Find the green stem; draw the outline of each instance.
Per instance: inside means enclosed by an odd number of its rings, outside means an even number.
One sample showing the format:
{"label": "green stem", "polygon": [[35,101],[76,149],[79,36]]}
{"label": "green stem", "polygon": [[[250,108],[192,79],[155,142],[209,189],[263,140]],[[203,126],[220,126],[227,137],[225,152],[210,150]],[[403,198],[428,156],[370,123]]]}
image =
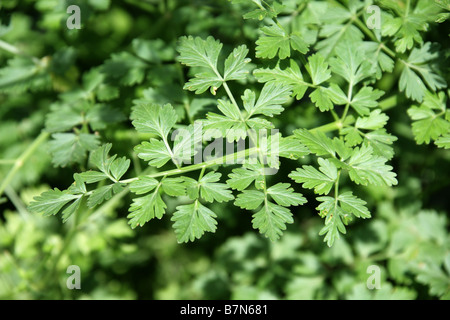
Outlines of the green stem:
{"label": "green stem", "polygon": [[316,131],[325,132],[329,132],[333,131],[338,130],[343,126],[341,121],[339,120],[333,122],[314,128],[309,130],[312,132],[318,132]]}
{"label": "green stem", "polygon": [[0,40],[0,48],[6,51],[15,55],[21,55],[22,53],[18,48],[13,45],[10,44],[2,40]]}
{"label": "green stem", "polygon": [[[216,165],[224,164],[229,163],[236,163],[236,160],[240,158],[247,157],[258,152],[260,150],[257,148],[251,148],[234,153],[230,155],[222,156],[224,157],[212,159],[201,163],[183,167],[178,169],[176,169],[144,175],[147,177],[156,178],[156,177],[177,175],[182,174],[193,171]],[[138,180],[138,177],[128,179],[119,181],[121,183],[127,184],[132,182]]]}
{"label": "green stem", "polygon": [[22,219],[26,220],[28,217],[29,213],[26,208],[26,207],[20,198],[15,191],[11,186],[7,186],[5,190],[6,195],[10,200],[22,218]]}
{"label": "green stem", "polygon": [[48,132],[42,131],[41,133],[33,142],[15,161],[13,166],[4,179],[0,186],[0,197],[8,185],[10,184],[14,177],[23,165],[44,142],[46,141],[50,134]]}

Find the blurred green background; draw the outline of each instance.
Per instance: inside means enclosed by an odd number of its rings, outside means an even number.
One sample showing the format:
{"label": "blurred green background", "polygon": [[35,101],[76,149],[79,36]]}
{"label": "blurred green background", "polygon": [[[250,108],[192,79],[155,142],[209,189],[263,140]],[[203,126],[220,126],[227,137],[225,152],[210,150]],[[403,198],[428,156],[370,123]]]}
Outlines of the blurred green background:
{"label": "blurred green background", "polygon": [[[277,243],[267,240],[251,228],[251,214],[228,203],[214,209],[218,213],[218,231],[190,244],[178,244],[168,217],[149,223],[133,231],[126,222],[129,194],[123,193],[98,208],[81,212],[76,225],[72,218],[63,224],[59,217],[44,217],[30,214],[26,208],[33,197],[50,188],[66,189],[73,181],[72,174],[86,169],[86,158],[62,165],[52,162],[52,146],[47,143],[39,144],[5,186],[0,203],[0,299],[439,299],[450,299],[450,240],[448,229],[450,182],[450,152],[431,145],[416,146],[406,111],[411,103],[400,98],[398,105],[387,112],[390,118],[389,130],[399,138],[395,145],[396,154],[392,162],[400,184],[394,188],[370,188],[354,191],[363,195],[374,218],[353,223],[346,234],[329,249],[318,234],[324,222],[317,215],[313,192],[300,190],[310,200],[307,205],[293,208],[295,220]],[[137,160],[131,147],[141,141],[128,120],[133,100],[143,98],[174,105],[181,116],[188,120],[182,105],[186,103],[202,118],[203,106],[211,104],[212,95],[195,96],[182,90],[187,71],[176,61],[176,40],[183,35],[206,36],[211,35],[220,40],[228,51],[241,44],[247,44],[254,64],[254,50],[260,22],[241,18],[248,8],[246,3],[233,4],[229,1],[135,0],[112,1],[108,0],[2,0],[0,7],[0,160],[0,181],[5,181],[16,159],[26,151],[43,129],[49,112],[75,99],[94,99],[107,105],[113,115],[108,126],[97,128],[102,142],[113,142],[115,152],[133,159],[135,171],[146,164]],[[302,101],[286,110],[274,123],[285,135],[300,127],[312,128],[330,121],[308,101]],[[67,7],[71,4],[80,5],[82,28],[70,30],[66,27]],[[68,265],[78,265],[81,270],[81,290],[68,290],[66,285]],[[381,289],[369,290],[366,284],[370,265],[379,266],[381,273]],[[397,91],[398,71],[384,77],[381,83],[388,96]],[[289,172],[299,165],[287,159],[275,180],[285,181]],[[429,41],[438,41],[448,25],[432,27],[426,36]],[[167,198],[168,211],[172,213],[179,200]],[[288,11],[302,1],[285,1]],[[101,73],[102,81],[94,82]]]}

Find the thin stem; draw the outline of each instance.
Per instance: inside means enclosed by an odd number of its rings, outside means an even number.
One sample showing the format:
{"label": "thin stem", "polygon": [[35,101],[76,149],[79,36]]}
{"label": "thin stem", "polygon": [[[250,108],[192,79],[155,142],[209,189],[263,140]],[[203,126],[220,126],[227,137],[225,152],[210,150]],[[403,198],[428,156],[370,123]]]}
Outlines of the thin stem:
{"label": "thin stem", "polygon": [[[235,153],[218,158],[212,159],[201,163],[183,167],[178,169],[176,169],[144,175],[147,177],[156,178],[156,177],[177,175],[182,174],[189,172],[216,165],[223,164],[231,164],[236,163],[236,160],[240,158],[247,157],[258,152],[260,150],[257,148],[252,148],[244,150]],[[126,184],[130,183],[139,179],[138,177],[128,179],[119,181],[121,183]]]}
{"label": "thin stem", "polygon": [[20,198],[15,191],[11,186],[7,186],[5,190],[6,195],[19,213],[21,217],[25,220],[28,218],[29,213],[26,208],[26,207]]}
{"label": "thin stem", "polygon": [[2,40],[0,40],[0,48],[6,51],[16,55],[21,55],[22,53],[18,48],[13,45],[10,44]]}
{"label": "thin stem", "polygon": [[50,134],[48,132],[42,131],[41,133],[25,151],[15,161],[13,166],[4,179],[0,186],[0,197],[8,185],[10,184],[14,177],[23,165],[34,152],[46,141]]}
{"label": "thin stem", "polygon": [[203,166],[199,175],[198,181],[200,181],[202,178],[205,172],[206,168],[206,166]]}
{"label": "thin stem", "polygon": [[381,49],[385,51],[388,55],[395,59],[396,57],[395,53],[390,49],[382,42],[376,38],[372,31],[358,18],[357,18],[354,20],[357,25],[373,42],[379,43]]}
{"label": "thin stem", "polygon": [[2,49],[12,54],[17,55],[18,55],[30,58],[36,65],[40,65],[40,60],[36,57],[28,55],[23,52],[18,48],[17,47],[2,40],[0,40],[0,49]]}

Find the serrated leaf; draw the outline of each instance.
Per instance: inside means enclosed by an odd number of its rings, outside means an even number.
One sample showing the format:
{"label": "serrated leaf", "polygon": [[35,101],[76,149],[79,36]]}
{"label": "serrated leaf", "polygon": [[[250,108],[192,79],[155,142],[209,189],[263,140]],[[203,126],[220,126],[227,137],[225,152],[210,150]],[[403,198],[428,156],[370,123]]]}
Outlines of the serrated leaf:
{"label": "serrated leaf", "polygon": [[135,198],[133,199],[133,203],[130,205],[128,218],[130,219],[129,222],[130,226],[134,229],[138,226],[143,226],[147,222],[156,217],[156,218],[161,219],[167,207],[161,197],[158,187],[152,193],[143,197]]}
{"label": "serrated leaf", "polygon": [[[200,67],[206,70],[201,73],[196,74],[185,86],[186,89],[200,93],[206,91],[209,87],[213,93],[221,86],[224,80],[218,70],[218,58],[223,45],[217,40],[210,36],[205,40],[199,37],[194,38],[190,36],[188,37],[181,37],[177,49],[180,54],[178,58],[180,62],[191,67]],[[229,61],[230,66],[233,64]]]}
{"label": "serrated leaf", "polygon": [[355,127],[357,128],[369,130],[374,130],[383,128],[386,124],[389,119],[389,117],[378,109],[372,111],[368,117],[360,117],[356,120]]}
{"label": "serrated leaf", "polygon": [[130,190],[134,193],[139,195],[147,193],[151,191],[157,187],[159,183],[156,179],[150,177],[144,176],[138,178],[138,180],[132,181],[129,186]]}
{"label": "serrated leaf", "polygon": [[392,171],[392,167],[385,164],[388,159],[373,154],[373,150],[371,146],[367,145],[362,145],[361,148],[355,148],[354,152],[348,161],[349,168],[349,173],[351,180],[358,184],[367,185],[369,184],[377,186],[391,186],[397,184],[396,174]]}
{"label": "serrated leaf", "polygon": [[203,177],[199,180],[200,190],[200,195],[205,201],[210,202],[215,202],[213,201],[222,202],[226,202],[234,199],[231,190],[228,189],[228,185],[221,183],[216,182],[220,180],[221,174],[216,172],[210,172]]}
{"label": "serrated leaf", "polygon": [[265,199],[265,196],[263,192],[256,190],[244,190],[242,193],[238,194],[234,203],[235,206],[239,206],[240,208],[249,210],[253,210],[257,208],[262,204]]}
{"label": "serrated leaf", "polygon": [[276,25],[264,27],[261,30],[265,36],[261,36],[256,42],[256,57],[262,58],[266,58],[273,59],[278,53],[279,59],[284,59],[290,56],[290,44],[289,37],[282,28]]}
{"label": "serrated leaf", "polygon": [[296,206],[301,205],[307,202],[307,201],[302,194],[294,192],[289,183],[277,183],[277,184],[267,189],[267,192],[276,203],[281,206]]}
{"label": "serrated leaf", "polygon": [[154,134],[165,139],[177,121],[177,115],[171,104],[166,104],[163,106],[151,103],[140,103],[133,107],[131,115],[132,123],[138,132]]}
{"label": "serrated leaf", "polygon": [[435,143],[438,147],[446,149],[450,149],[450,133],[448,133],[444,135],[436,140]]}
{"label": "serrated leaf", "polygon": [[320,165],[319,170],[316,169],[312,166],[304,165],[301,170],[299,167],[296,171],[292,171],[288,176],[292,179],[297,183],[303,183],[302,187],[311,189],[314,188],[315,193],[320,194],[325,194],[329,193],[335,182],[337,178],[337,168],[329,161],[327,159],[319,158],[318,161]]}
{"label": "serrated leaf", "polygon": [[248,165],[241,168],[233,169],[229,175],[229,179],[225,182],[232,188],[241,191],[247,188],[254,181],[258,182],[259,180],[263,178],[263,173],[260,165]]}
{"label": "serrated leaf", "polygon": [[173,158],[167,149],[163,141],[154,139],[150,139],[150,142],[145,141],[138,145],[134,149],[138,156],[138,157],[146,161],[149,161],[149,165],[159,168],[164,165]]}
{"label": "serrated leaf", "polygon": [[79,208],[81,204],[82,198],[83,197],[81,197],[77,199],[64,209],[62,213],[63,213],[62,217],[63,223],[67,222],[67,221]]}
{"label": "serrated leaf", "polygon": [[97,171],[91,170],[87,171],[86,171],[79,174],[81,178],[82,178],[84,182],[89,183],[87,184],[93,183],[107,179],[108,179],[108,177],[105,173]]}
{"label": "serrated leaf", "polygon": [[414,48],[411,53],[407,61],[403,61],[404,67],[399,80],[399,87],[400,91],[404,91],[407,97],[417,101],[421,103],[426,92],[426,85],[433,91],[443,88],[447,86],[445,79],[439,74],[437,69],[434,65],[434,60],[439,59],[440,56],[436,45],[429,42],[427,42],[420,48]]}
{"label": "serrated leaf", "polygon": [[81,163],[87,158],[87,152],[96,149],[100,143],[98,135],[82,133],[78,134],[68,133],[56,133],[52,135],[52,139],[49,143],[49,151],[52,155],[52,161],[54,165],[64,167],[69,164],[74,163]]}
{"label": "serrated leaf", "polygon": [[77,199],[81,197],[80,195],[73,195],[55,188],[55,189],[43,192],[40,196],[36,196],[30,204],[28,208],[31,212],[42,214],[45,216],[55,215],[66,205],[71,201]]}
{"label": "serrated leaf", "polygon": [[393,142],[398,141],[397,137],[387,133],[385,129],[381,129],[364,134],[364,142],[372,147],[375,155],[382,156],[386,158],[387,160],[391,160],[394,155],[394,151],[392,146]]}
{"label": "serrated leaf", "polygon": [[423,102],[419,107],[413,106],[408,109],[408,114],[414,122],[412,124],[412,129],[415,139],[418,144],[426,143],[427,145],[432,140],[436,140],[442,135],[446,133],[450,130],[450,122],[442,118],[446,110],[446,98],[444,93],[442,92],[438,95],[430,93],[428,90],[425,94]]}
{"label": "serrated leaf", "polygon": [[178,206],[176,211],[171,219],[174,223],[173,226],[179,243],[193,241],[200,238],[206,232],[215,232],[217,223],[216,218],[216,214],[196,200],[195,202],[191,204]]}
{"label": "serrated leaf", "polygon": [[72,176],[74,177],[74,181],[67,190],[68,193],[73,194],[85,194],[87,191],[85,182],[81,175],[81,174],[76,173]]}
{"label": "serrated leaf", "polygon": [[336,240],[340,238],[340,233],[345,234],[346,230],[342,217],[344,213],[337,203],[335,199],[331,197],[318,197],[317,200],[322,202],[317,208],[319,211],[321,216],[325,217],[325,226],[320,230],[319,235],[325,235],[324,240],[330,248]]}
{"label": "serrated leaf", "polygon": [[334,108],[333,104],[328,94],[328,90],[327,89],[322,87],[319,87],[313,91],[309,96],[312,102],[319,108],[321,112],[327,111]]}
{"label": "serrated leaf", "polygon": [[245,45],[241,45],[233,50],[230,54],[225,61],[224,70],[224,81],[233,80],[241,80],[246,78],[248,72],[246,68],[247,64],[251,61],[250,58],[247,58],[248,50]]}
{"label": "serrated leaf", "polygon": [[308,148],[299,141],[299,140],[292,137],[281,137],[280,141],[279,139],[278,154],[281,158],[282,157],[295,160],[299,158],[309,154],[309,152]]}
{"label": "serrated leaf", "polygon": [[292,212],[291,214],[290,210],[282,206],[274,204],[268,201],[266,201],[262,209],[254,214],[253,215],[252,224],[254,229],[259,229],[260,232],[273,241],[278,240],[282,233],[286,228],[286,224],[293,223]]}
{"label": "serrated leaf", "polygon": [[341,207],[344,211],[352,213],[354,215],[359,218],[370,218],[371,216],[369,211],[366,206],[366,202],[358,198],[351,193],[353,192],[344,192],[338,196],[338,199],[340,203]]}
{"label": "serrated leaf", "polygon": [[202,127],[201,122],[198,121],[186,127],[182,127],[178,128],[176,132],[173,133],[171,138],[173,142],[173,152],[174,162],[180,164],[192,164],[192,158],[198,153],[201,146],[203,135]]}
{"label": "serrated leaf", "polygon": [[331,76],[331,71],[329,68],[328,64],[323,57],[319,54],[313,54],[308,58],[309,70],[310,75],[313,83],[314,85],[318,85],[328,80]]}
{"label": "serrated leaf", "polygon": [[319,156],[326,155],[330,155],[334,156],[335,154],[334,147],[331,139],[327,137],[324,133],[319,131],[317,132],[312,132],[305,129],[296,129],[294,133],[295,138],[299,139],[310,151],[310,152],[315,154]]}
{"label": "serrated leaf", "polygon": [[351,99],[350,105],[356,110],[360,116],[369,115],[370,113],[369,108],[375,108],[378,104],[378,100],[384,93],[383,91],[376,89],[375,90],[371,87],[367,86],[360,89],[356,95]]}
{"label": "serrated leaf", "polygon": [[244,107],[248,113],[248,118],[256,114],[262,114],[271,117],[279,114],[285,109],[281,106],[288,101],[292,92],[290,87],[285,85],[271,82],[265,84],[260,94],[258,99],[255,104],[254,93],[252,96],[247,90],[247,94],[243,97]]}
{"label": "serrated leaf", "polygon": [[110,200],[114,194],[121,192],[124,188],[123,184],[119,183],[116,183],[104,186],[103,186],[94,190],[92,194],[88,197],[87,204],[89,208],[92,208],[100,204],[106,200]]}
{"label": "serrated leaf", "polygon": [[130,160],[125,158],[126,157],[120,157],[122,158],[117,158],[113,160],[111,164],[109,169],[112,175],[117,181],[121,179],[122,177],[127,171],[130,165]]}
{"label": "serrated leaf", "polygon": [[176,177],[178,178],[165,178],[162,182],[162,188],[164,192],[170,196],[184,196],[186,193],[185,178],[181,177]]}
{"label": "serrated leaf", "polygon": [[78,126],[83,122],[83,118],[81,112],[77,108],[73,108],[68,105],[52,104],[50,107],[51,112],[47,115],[45,123],[46,125],[46,129],[50,132],[60,132],[70,130],[74,127]]}
{"label": "serrated leaf", "polygon": [[353,86],[371,75],[371,67],[368,61],[364,60],[363,52],[357,49],[357,42],[345,42],[339,42],[335,49],[337,57],[329,60],[333,72],[341,76],[352,86]]}
{"label": "serrated leaf", "polygon": [[299,67],[295,60],[290,60],[290,66],[282,70],[279,65],[272,69],[256,69],[253,73],[259,82],[273,82],[281,84],[292,87],[293,94],[298,101],[303,97],[308,87],[308,83],[305,82]]}
{"label": "serrated leaf", "polygon": [[123,85],[130,86],[141,83],[145,77],[147,67],[148,69],[148,64],[142,60],[132,54],[128,52],[121,52],[119,53],[113,53],[109,59],[103,64],[101,68],[101,72],[105,74],[108,78],[118,82]]}

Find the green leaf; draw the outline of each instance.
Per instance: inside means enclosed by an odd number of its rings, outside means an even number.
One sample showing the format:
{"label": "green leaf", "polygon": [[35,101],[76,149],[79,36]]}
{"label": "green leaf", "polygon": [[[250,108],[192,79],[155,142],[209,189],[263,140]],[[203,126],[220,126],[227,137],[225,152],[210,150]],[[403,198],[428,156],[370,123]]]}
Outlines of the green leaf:
{"label": "green leaf", "polygon": [[154,134],[164,139],[165,139],[177,121],[177,115],[171,104],[166,104],[163,106],[151,103],[140,103],[134,106],[131,115],[132,123],[138,132]]}
{"label": "green leaf", "polygon": [[49,151],[52,155],[52,161],[54,165],[64,167],[73,163],[81,163],[87,158],[87,152],[95,149],[100,145],[99,137],[94,134],[90,134],[82,133],[78,134],[68,133],[56,133],[52,135],[52,139],[49,143]]}
{"label": "green leaf", "polygon": [[392,167],[385,164],[387,159],[383,157],[374,155],[372,147],[369,145],[364,145],[359,148],[355,148],[354,152],[348,161],[348,167],[351,180],[358,184],[367,185],[369,184],[377,186],[391,186],[397,184],[396,173],[392,172]]}
{"label": "green leaf", "polygon": [[202,126],[199,121],[186,127],[181,127],[177,128],[177,132],[173,134],[171,138],[174,142],[173,143],[173,152],[174,162],[180,165],[184,163],[187,164],[192,164],[192,158],[196,155],[198,151],[201,147],[203,136]]}
{"label": "green leaf", "polygon": [[331,139],[327,137],[324,133],[319,131],[313,132],[306,129],[296,129],[294,133],[295,138],[299,139],[310,151],[310,152],[315,154],[319,156],[326,155],[330,155],[334,156],[335,152],[333,144]]}
{"label": "green leaf", "polygon": [[103,180],[108,179],[108,177],[105,173],[97,171],[91,170],[87,171],[86,171],[79,174],[83,181],[89,184],[92,183],[98,182]]}
{"label": "green leaf", "polygon": [[131,191],[132,192],[139,195],[147,193],[151,191],[157,187],[159,183],[156,179],[150,177],[144,176],[138,178],[138,180],[136,180],[130,183],[129,187]]}
{"label": "green leaf", "polygon": [[282,234],[283,230],[286,230],[286,223],[293,223],[292,212],[291,214],[290,210],[282,206],[274,204],[268,201],[266,201],[262,209],[254,214],[252,222],[253,228],[257,229],[268,238],[273,241],[277,240]]}
{"label": "green leaf", "polygon": [[106,185],[94,190],[92,194],[88,197],[87,204],[89,208],[92,208],[100,204],[106,200],[110,200],[114,194],[121,192],[124,188],[124,185],[120,183],[113,183],[115,184]]}
{"label": "green leaf", "polygon": [[304,81],[302,74],[298,65],[295,60],[290,60],[290,66],[282,70],[279,65],[272,69],[256,69],[253,73],[259,82],[272,82],[292,87],[292,91],[297,100],[300,100],[304,95],[309,85]]}
{"label": "green leaf", "polygon": [[69,130],[81,124],[83,121],[81,110],[78,110],[78,108],[74,108],[69,105],[64,104],[62,105],[55,103],[50,106],[50,113],[47,115],[45,125],[46,123],[46,129],[50,132],[59,132]]}
{"label": "green leaf", "polygon": [[437,66],[435,66],[434,60],[441,58],[436,45],[429,42],[427,42],[420,48],[414,48],[411,53],[407,61],[403,61],[404,67],[399,80],[399,87],[400,91],[404,91],[407,97],[419,102],[422,102],[426,92],[426,85],[433,91],[443,88],[447,86],[445,79],[440,74]]}
{"label": "green leaf", "polygon": [[242,193],[238,194],[234,203],[235,206],[239,206],[240,208],[249,210],[253,210],[257,208],[262,204],[265,199],[265,196],[263,192],[256,190],[244,190]]}
{"label": "green leaf", "polygon": [[383,91],[376,89],[375,90],[371,87],[367,86],[362,88],[352,99],[350,105],[362,116],[371,114],[369,108],[374,108],[378,106],[378,100],[384,93]]}
{"label": "green leaf", "polygon": [[309,152],[308,148],[299,141],[299,140],[292,137],[283,137],[279,140],[278,151],[278,155],[285,158],[297,160],[299,158],[309,154]]}
{"label": "green leaf", "polygon": [[282,105],[289,101],[290,96],[292,92],[290,87],[282,84],[278,84],[273,82],[270,82],[265,84],[260,94],[258,99],[255,104],[255,99],[254,94],[247,90],[243,97],[244,107],[248,113],[248,118],[256,114],[263,114],[270,117],[280,114],[284,109]]}
{"label": "green leaf", "polygon": [[231,190],[228,189],[228,185],[221,183],[216,182],[220,180],[221,174],[216,172],[210,172],[203,177],[199,180],[200,190],[200,194],[203,199],[208,202],[214,202],[212,201],[222,202],[226,202],[234,199]]}
{"label": "green leaf", "polygon": [[397,141],[397,137],[387,133],[385,129],[381,129],[364,134],[364,143],[372,146],[375,155],[382,156],[386,158],[387,160],[391,160],[394,155],[394,151],[391,146],[393,142]]}
{"label": "green leaf", "polygon": [[197,200],[191,204],[178,206],[171,220],[174,222],[173,226],[179,243],[193,241],[200,238],[206,232],[215,232],[217,223],[215,219],[217,216],[211,210],[204,206]]}
{"label": "green leaf", "polygon": [[223,45],[217,40],[210,36],[205,40],[199,37],[195,38],[191,36],[188,37],[184,36],[179,39],[179,44],[177,49],[180,55],[179,54],[178,60],[182,63],[191,67],[201,67],[213,70],[217,70],[217,66],[219,55]]}
{"label": "green leaf", "polygon": [[128,218],[130,219],[129,222],[130,226],[134,229],[138,226],[143,226],[147,222],[156,217],[156,218],[161,219],[167,207],[161,197],[159,192],[159,188],[157,186],[151,194],[141,197],[133,199],[133,203],[130,205]]}
{"label": "green leaf", "polygon": [[256,181],[257,183],[262,181],[264,174],[264,168],[261,167],[261,165],[245,165],[244,167],[231,170],[233,171],[229,175],[229,179],[225,182],[232,188],[241,191],[247,188],[252,182]]}
{"label": "green leaf", "polygon": [[122,177],[127,171],[130,165],[130,160],[125,158],[126,157],[120,157],[122,158],[117,158],[113,161],[112,162],[110,168],[109,168],[112,175],[117,181],[121,179]]}
{"label": "green leaf", "polygon": [[170,196],[182,196],[186,195],[186,191],[185,178],[181,177],[176,177],[178,178],[166,178],[162,180],[162,188],[164,192]]}
{"label": "green leaf", "polygon": [[71,201],[77,199],[81,197],[80,195],[73,195],[55,188],[55,189],[43,192],[40,196],[36,196],[30,204],[28,208],[31,212],[41,214],[45,216],[55,215],[66,205]]}
{"label": "green leaf", "polygon": [[412,125],[412,129],[415,139],[418,144],[428,143],[432,140],[436,140],[441,136],[447,133],[450,129],[450,122],[442,118],[446,110],[446,100],[445,95],[442,91],[439,95],[426,91],[423,102],[419,107],[413,106],[407,110],[408,114],[414,121]]}
{"label": "green leaf", "polygon": [[450,149],[450,132],[449,132],[436,140],[435,143],[438,147],[446,149]]}
{"label": "green leaf", "polygon": [[[203,122],[205,131],[205,137],[209,137],[211,135],[217,138],[226,137],[229,142],[236,141],[240,139],[245,139],[247,135],[245,123],[242,121],[241,116],[240,110],[233,104],[231,102],[220,99],[218,101],[218,109],[226,116],[219,115],[211,112],[207,114],[207,120]],[[216,133],[218,130],[218,134]]]}
{"label": "green leaf", "polygon": [[[182,63],[191,67],[201,67],[204,71],[195,75],[195,78],[191,79],[186,84],[184,88],[194,92],[195,90],[197,94],[204,93],[209,87],[214,95],[215,92],[222,84],[224,80],[218,70],[218,60],[222,45],[219,41],[210,36],[205,41],[199,37],[194,38],[190,35],[189,37],[180,37],[178,48],[177,49],[180,54],[178,60]],[[228,65],[231,67],[234,63],[241,64],[236,58],[233,62],[229,60]],[[240,75],[239,71],[236,75]]]}
{"label": "green leaf", "polygon": [[247,66],[251,59],[246,57],[248,53],[248,49],[245,45],[241,45],[233,50],[230,54],[225,61],[224,74],[224,81],[235,80],[241,80],[245,79],[248,73]]}
{"label": "green leaf", "polygon": [[67,222],[68,219],[78,210],[80,206],[82,201],[82,197],[81,197],[77,199],[64,209],[62,213],[63,213],[62,217],[63,223]]}
{"label": "green leaf", "polygon": [[312,54],[308,59],[309,71],[312,81],[314,85],[319,85],[324,82],[328,80],[331,76],[331,71],[329,68],[328,64],[323,57],[319,54]]}
{"label": "green leaf", "polygon": [[118,53],[113,53],[110,58],[101,66],[101,72],[105,74],[107,78],[117,82],[122,85],[127,86],[131,86],[143,82],[146,72],[147,67],[148,69],[148,64],[141,59],[128,52],[122,52]]}
{"label": "green leaf", "polygon": [[360,117],[356,120],[355,127],[361,129],[370,130],[374,130],[383,128],[386,124],[389,119],[389,117],[378,109],[372,111],[368,117]]}
{"label": "green leaf", "polygon": [[108,125],[119,122],[125,120],[124,114],[119,110],[108,105],[104,104],[96,104],[86,112],[86,120],[89,124],[92,130],[100,130],[105,129]]}
{"label": "green leaf", "polygon": [[146,161],[149,161],[149,165],[159,168],[164,165],[170,160],[172,159],[172,155],[170,154],[163,141],[154,139],[150,139],[150,142],[145,141],[138,145],[134,149],[138,156],[138,157]]}
{"label": "green leaf", "polygon": [[327,88],[322,87],[318,87],[320,88],[315,89],[309,96],[311,100],[320,110],[322,112],[330,110],[334,108],[332,101],[329,96]]}
{"label": "green leaf", "polygon": [[325,235],[324,240],[330,248],[336,240],[340,238],[340,233],[344,234],[346,233],[345,222],[343,221],[343,217],[345,214],[342,210],[338,205],[336,200],[331,197],[318,197],[317,200],[322,202],[317,208],[319,211],[321,216],[325,218],[325,226],[320,230],[319,235]]}
{"label": "green leaf", "polygon": [[294,33],[289,35],[278,25],[274,24],[274,25],[266,27],[261,28],[262,33],[263,31],[264,36],[260,37],[256,42],[256,57],[262,58],[266,58],[273,59],[278,53],[279,59],[284,59],[291,56],[291,48],[304,54],[308,51],[308,44],[304,40],[299,33]]}
{"label": "green leaf", "polygon": [[296,206],[301,205],[307,202],[303,195],[299,193],[295,193],[293,189],[291,188],[289,183],[277,183],[277,184],[267,189],[267,192],[276,203],[281,206]]}
{"label": "green leaf", "polygon": [[367,62],[364,58],[363,52],[356,47],[358,46],[357,42],[351,42],[345,41],[340,43],[336,46],[335,51],[337,57],[329,60],[333,72],[341,76],[352,86],[360,82],[364,79],[371,76],[371,67],[368,61]]}
{"label": "green leaf", "polygon": [[320,165],[319,171],[312,166],[304,165],[301,170],[299,167],[296,171],[292,171],[288,176],[292,179],[297,183],[303,183],[302,187],[311,189],[314,188],[315,193],[320,194],[325,194],[329,193],[335,182],[337,178],[337,169],[333,163],[326,159],[320,158],[319,157],[318,161]]}
{"label": "green leaf", "polygon": [[370,218],[371,216],[369,211],[366,206],[366,202],[358,198],[351,193],[353,192],[344,192],[338,196],[338,199],[343,210],[343,211],[352,213],[354,215],[359,218]]}

